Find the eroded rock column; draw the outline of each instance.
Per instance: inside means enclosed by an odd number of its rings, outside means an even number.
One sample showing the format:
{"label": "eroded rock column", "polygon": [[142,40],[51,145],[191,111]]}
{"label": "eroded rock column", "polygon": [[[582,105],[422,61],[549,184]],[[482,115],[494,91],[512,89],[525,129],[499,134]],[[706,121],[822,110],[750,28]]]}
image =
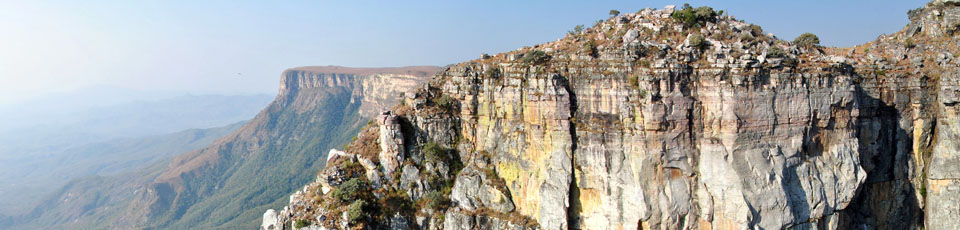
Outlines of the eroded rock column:
{"label": "eroded rock column", "polygon": [[399,122],[398,116],[388,111],[381,113],[377,120],[379,127],[379,137],[381,150],[379,154],[379,159],[384,175],[388,180],[392,180],[392,173],[397,170],[400,164],[404,159],[403,136]]}

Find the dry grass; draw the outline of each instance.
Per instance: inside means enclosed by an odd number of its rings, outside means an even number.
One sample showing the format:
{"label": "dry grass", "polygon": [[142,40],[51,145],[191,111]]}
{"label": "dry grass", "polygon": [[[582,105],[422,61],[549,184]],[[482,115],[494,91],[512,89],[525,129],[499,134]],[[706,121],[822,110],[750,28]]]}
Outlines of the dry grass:
{"label": "dry grass", "polygon": [[345,152],[357,154],[357,155],[367,159],[374,160],[378,159],[380,150],[379,141],[379,127],[376,122],[372,122],[358,134],[355,140],[348,144],[345,150]]}

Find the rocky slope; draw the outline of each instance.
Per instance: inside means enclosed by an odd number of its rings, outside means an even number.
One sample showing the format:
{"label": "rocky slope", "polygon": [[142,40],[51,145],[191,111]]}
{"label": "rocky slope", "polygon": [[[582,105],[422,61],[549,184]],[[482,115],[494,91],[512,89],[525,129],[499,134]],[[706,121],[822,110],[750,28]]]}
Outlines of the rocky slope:
{"label": "rocky slope", "polygon": [[264,212],[262,229],[359,229],[960,229],[960,147],[955,141],[960,134],[957,42],[960,30],[960,7],[956,1],[936,1],[910,12],[911,23],[901,31],[853,48],[823,48],[810,40],[782,41],[759,28],[706,8],[666,8],[616,16],[556,41],[450,66],[403,104],[379,116],[343,151],[333,150],[315,181],[292,195],[284,209]]}
{"label": "rocky slope", "polygon": [[[250,229],[257,227],[262,209],[285,203],[290,192],[312,179],[312,175],[301,174],[305,171],[316,171],[324,166],[322,159],[327,150],[347,143],[371,117],[366,111],[381,111],[398,103],[401,95],[411,91],[440,69],[436,67],[413,67],[370,69],[327,66],[294,68],[284,72],[281,81],[281,89],[276,99],[258,115],[236,131],[199,150],[175,156],[167,165],[155,165],[130,174],[108,178],[93,178],[73,183],[48,200],[50,204],[26,217],[32,225],[13,226],[14,228],[91,229]],[[80,194],[93,199],[71,199]]]}

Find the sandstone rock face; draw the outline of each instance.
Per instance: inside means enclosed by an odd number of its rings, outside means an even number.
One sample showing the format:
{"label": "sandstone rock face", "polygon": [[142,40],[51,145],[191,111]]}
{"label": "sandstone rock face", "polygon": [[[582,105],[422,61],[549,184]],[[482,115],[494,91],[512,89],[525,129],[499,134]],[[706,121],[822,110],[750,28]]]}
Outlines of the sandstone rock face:
{"label": "sandstone rock face", "polygon": [[[570,184],[573,180],[573,135],[571,131],[571,97],[563,79],[546,77],[527,81],[520,79],[527,76],[504,76],[504,86],[489,84],[489,88],[481,88],[477,85],[454,85],[455,79],[443,87],[451,90],[450,94],[456,95],[461,87],[467,89],[477,89],[473,95],[463,94],[464,98],[477,98],[475,103],[466,103],[461,113],[464,117],[462,137],[473,144],[474,149],[484,150],[496,157],[495,162],[499,175],[505,179],[513,197],[519,213],[529,216],[535,216],[543,227],[549,229],[567,229],[567,210],[570,206]],[[446,74],[471,76],[469,72],[455,72],[461,69],[451,69]],[[473,79],[463,78],[464,83]]]}
{"label": "sandstone rock face", "polygon": [[957,104],[960,100],[960,69],[955,61],[948,63],[951,67],[940,73],[938,96],[937,111],[933,149],[931,154],[926,183],[927,213],[926,223],[929,229],[956,229],[960,228],[960,211],[960,108]]}
{"label": "sandstone rock face", "polygon": [[[960,67],[957,60],[960,7],[939,0],[910,13],[911,23],[905,30],[854,48],[800,47],[764,34],[761,29],[724,15],[691,29],[670,18],[673,7],[617,16],[594,27],[552,42],[449,66],[399,110],[415,137],[401,138],[399,149],[406,149],[409,158],[381,157],[379,164],[396,171],[395,163],[405,164],[400,183],[413,201],[428,202],[426,192],[437,188],[428,177],[453,178],[448,207],[419,208],[412,226],[421,229],[932,229],[960,229],[960,113]],[[437,168],[424,155],[426,143],[449,147],[464,166],[457,174],[423,174]],[[533,62],[525,55],[541,55],[535,51],[548,55],[549,62]],[[381,131],[387,123],[379,122]]]}
{"label": "sandstone rock face", "polygon": [[[466,102],[461,110],[463,135],[477,149],[493,154],[498,174],[505,179],[519,213],[534,217],[545,229],[584,228],[648,228],[685,229],[705,225],[739,227],[783,228],[807,223],[833,214],[850,203],[866,176],[857,156],[858,143],[855,124],[859,112],[852,73],[829,71],[798,74],[775,68],[763,73],[750,66],[764,64],[754,59],[717,59],[694,66],[681,60],[666,58],[662,68],[637,67],[629,49],[604,49],[597,61],[585,56],[556,54],[553,60],[566,65],[542,67],[513,63],[468,63],[455,66],[442,73],[446,81],[444,92]],[[713,49],[697,55],[719,58],[735,49],[716,42]],[[637,15],[641,23],[664,23],[656,16],[664,13],[654,11],[647,15]],[[498,79],[476,77],[492,67],[505,73]],[[562,46],[558,44],[546,44],[541,47]],[[643,46],[638,42],[624,46]],[[637,78],[635,85],[627,78]]]}

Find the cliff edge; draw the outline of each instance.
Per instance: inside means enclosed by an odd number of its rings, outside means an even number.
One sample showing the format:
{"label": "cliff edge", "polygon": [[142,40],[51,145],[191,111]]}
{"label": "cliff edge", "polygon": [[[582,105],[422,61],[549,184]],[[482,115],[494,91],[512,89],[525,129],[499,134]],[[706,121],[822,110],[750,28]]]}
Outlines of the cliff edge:
{"label": "cliff edge", "polygon": [[805,35],[791,42],[781,40],[752,25],[705,7],[645,9],[633,14],[618,15],[586,29],[578,29],[559,40],[449,66],[409,100],[376,118],[344,151],[333,150],[315,181],[293,195],[284,210],[265,213],[263,228],[326,229],[338,228],[433,229],[959,229],[958,208],[960,204],[960,138],[958,48],[960,8],[955,1],[937,1],[910,12],[911,23],[903,30],[863,45],[847,48],[822,47],[814,35]]}

